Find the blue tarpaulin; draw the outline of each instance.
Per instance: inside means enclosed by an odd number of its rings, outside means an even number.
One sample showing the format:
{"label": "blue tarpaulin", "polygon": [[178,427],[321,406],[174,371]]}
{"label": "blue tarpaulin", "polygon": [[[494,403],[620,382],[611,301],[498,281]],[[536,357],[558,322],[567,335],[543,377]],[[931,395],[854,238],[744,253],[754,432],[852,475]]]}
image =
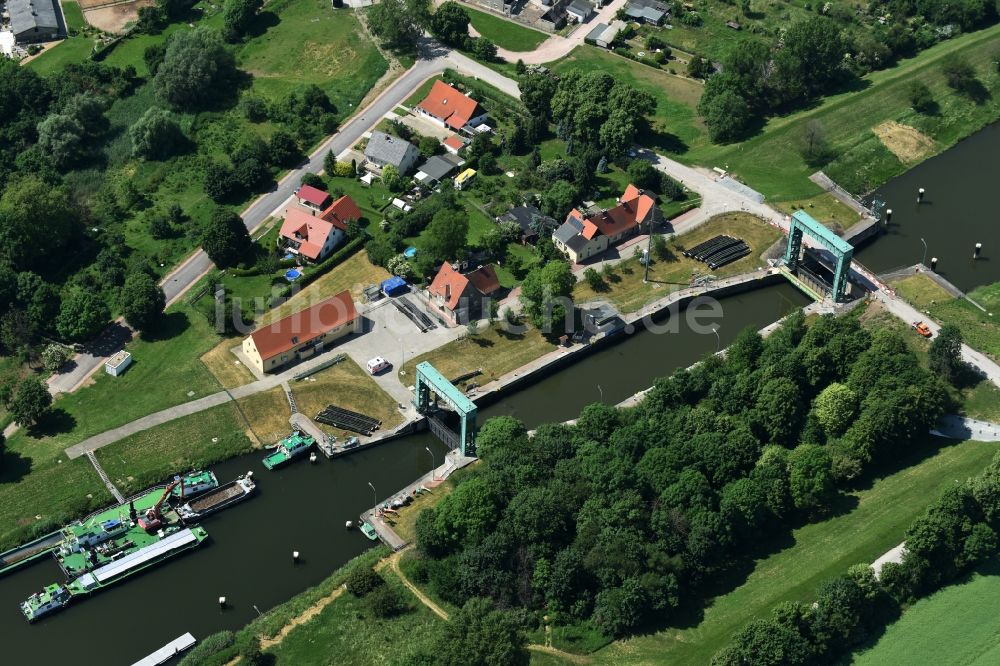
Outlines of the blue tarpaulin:
{"label": "blue tarpaulin", "polygon": [[395,276],[382,282],[381,287],[382,291],[388,296],[394,296],[408,291],[407,283],[400,276]]}

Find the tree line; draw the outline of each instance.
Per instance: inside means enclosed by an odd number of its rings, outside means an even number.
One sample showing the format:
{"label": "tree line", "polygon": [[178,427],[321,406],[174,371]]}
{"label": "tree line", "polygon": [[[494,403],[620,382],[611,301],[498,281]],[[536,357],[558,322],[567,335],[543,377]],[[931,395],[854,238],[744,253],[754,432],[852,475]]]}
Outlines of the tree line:
{"label": "tree line", "polygon": [[724,357],[711,356],[693,368],[659,380],[640,405],[624,410],[597,403],[584,409],[574,425],[544,424],[530,438],[524,425],[511,417],[493,418],[482,426],[476,447],[482,463],[433,508],[420,513],[416,527],[422,575],[434,592],[457,606],[472,598],[489,598],[500,606],[547,614],[558,623],[588,623],[612,638],[669,622],[683,605],[699,605],[704,584],[739,561],[749,546],[830,512],[841,488],[869,468],[912,448],[951,403],[942,381],[923,368],[898,333],[889,330],[867,331],[852,317],[822,317],[807,327],[799,312],[765,340],[755,332],[743,331]]}

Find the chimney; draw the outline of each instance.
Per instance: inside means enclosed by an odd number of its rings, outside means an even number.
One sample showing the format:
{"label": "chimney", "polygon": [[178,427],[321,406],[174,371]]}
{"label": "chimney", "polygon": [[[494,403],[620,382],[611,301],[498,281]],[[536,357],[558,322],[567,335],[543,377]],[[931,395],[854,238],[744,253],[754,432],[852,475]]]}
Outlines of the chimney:
{"label": "chimney", "polygon": [[451,285],[446,283],[445,288],[445,299],[446,301],[451,299]]}

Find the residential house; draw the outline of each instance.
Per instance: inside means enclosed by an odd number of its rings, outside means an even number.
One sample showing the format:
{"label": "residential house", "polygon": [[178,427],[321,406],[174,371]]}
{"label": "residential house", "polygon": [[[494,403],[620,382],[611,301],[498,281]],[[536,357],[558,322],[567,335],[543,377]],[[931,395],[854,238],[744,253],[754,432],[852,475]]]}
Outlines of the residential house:
{"label": "residential house", "polygon": [[626,6],[625,11],[625,16],[634,21],[651,25],[662,25],[667,17],[669,10],[668,6],[664,3],[654,0],[630,0]]}
{"label": "residential house", "polygon": [[625,22],[618,20],[613,20],[610,25],[602,23],[598,23],[592,31],[587,36],[585,40],[603,48],[611,48],[615,39],[621,31],[626,26]]}
{"label": "residential house", "polygon": [[481,266],[470,272],[462,274],[458,266],[447,262],[442,265],[428,289],[429,300],[431,307],[454,325],[466,324],[470,321],[477,320],[488,314],[488,298],[497,294],[501,288],[495,269],[492,265]]}
{"label": "residential house", "polygon": [[25,43],[47,41],[58,39],[65,37],[66,32],[61,10],[58,5],[56,0],[8,0],[6,5],[10,21],[10,29],[17,43]]}
{"label": "residential house", "polygon": [[444,178],[461,165],[464,164],[464,160],[450,154],[433,156],[420,165],[414,178],[419,183],[427,187],[434,187]]}
{"label": "residential house", "polygon": [[537,229],[541,226],[555,229],[558,225],[554,219],[544,215],[536,206],[524,205],[510,209],[498,218],[498,222],[514,222],[520,226],[520,243],[525,244],[535,244],[540,236]]}
{"label": "residential house", "polygon": [[442,141],[442,142],[447,152],[458,156],[469,144],[471,140],[456,134],[454,134]]}
{"label": "residential house", "polygon": [[253,332],[243,341],[242,350],[247,360],[261,374],[274,371],[286,365],[322,352],[333,343],[360,330],[360,320],[349,290],[338,294]]}
{"label": "residential house", "polygon": [[310,185],[301,185],[295,193],[296,199],[299,204],[311,209],[318,211],[322,211],[325,206],[329,203],[330,195],[326,192]]}
{"label": "residential house", "polygon": [[398,137],[392,136],[380,131],[374,131],[365,149],[366,166],[372,166],[380,170],[389,164],[394,167],[403,175],[408,174],[415,165],[420,156],[418,148],[412,144]]}
{"label": "residential house", "polygon": [[625,323],[616,308],[609,303],[599,302],[580,306],[581,320],[584,330],[594,336],[606,336],[625,328]]}
{"label": "residential house", "polygon": [[654,197],[630,184],[618,201],[618,205],[610,209],[584,213],[575,208],[570,212],[566,221],[553,234],[553,241],[557,248],[564,253],[575,263],[591,258],[612,246],[638,233],[643,227],[659,221],[661,214]]}
{"label": "residential house", "polygon": [[448,84],[438,80],[433,85],[429,93],[416,107],[416,111],[440,125],[458,131],[471,132],[473,128],[484,122],[487,116],[486,110],[475,100],[462,93]]}
{"label": "residential house", "polygon": [[570,22],[583,23],[588,20],[593,11],[593,7],[591,3],[586,0],[573,0],[565,7],[566,14]]}
{"label": "residential house", "polygon": [[317,217],[315,210],[312,214],[299,208],[289,208],[279,232],[278,244],[293,253],[312,261],[320,261],[329,255],[346,237],[347,225],[351,220],[361,220],[362,214],[356,203],[349,197],[345,195],[336,200]]}

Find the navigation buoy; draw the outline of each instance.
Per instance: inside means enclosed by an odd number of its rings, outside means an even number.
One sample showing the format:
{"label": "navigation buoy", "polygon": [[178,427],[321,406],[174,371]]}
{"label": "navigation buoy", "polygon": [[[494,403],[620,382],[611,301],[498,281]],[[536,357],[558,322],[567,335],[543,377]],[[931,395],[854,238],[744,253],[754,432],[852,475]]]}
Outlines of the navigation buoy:
{"label": "navigation buoy", "polygon": [[932,257],[931,262],[931,269],[935,271],[936,271],[936,266],[938,261],[938,257]]}
{"label": "navigation buoy", "polygon": [[315,452],[311,452],[309,457],[309,461],[314,464],[317,462],[317,456]]}
{"label": "navigation buoy", "polygon": [[293,562],[298,562],[300,554],[299,551],[295,550],[297,551],[293,551],[292,555],[293,559]]}
{"label": "navigation buoy", "polygon": [[353,526],[353,525],[352,521],[348,520],[345,525],[347,529],[351,529]]}
{"label": "navigation buoy", "polygon": [[975,245],[974,253],[973,257],[974,259],[978,259],[982,248],[982,243],[978,242]]}
{"label": "navigation buoy", "polygon": [[226,605],[226,597],[221,595],[218,599],[218,604],[219,602],[220,609],[224,609]]}
{"label": "navigation buoy", "polygon": [[887,226],[891,220],[893,211],[891,210],[893,209],[886,209],[886,215],[885,222]]}
{"label": "navigation buoy", "polygon": [[918,203],[922,202],[925,193],[925,189],[921,187],[921,188],[918,189],[918,195],[917,199]]}

